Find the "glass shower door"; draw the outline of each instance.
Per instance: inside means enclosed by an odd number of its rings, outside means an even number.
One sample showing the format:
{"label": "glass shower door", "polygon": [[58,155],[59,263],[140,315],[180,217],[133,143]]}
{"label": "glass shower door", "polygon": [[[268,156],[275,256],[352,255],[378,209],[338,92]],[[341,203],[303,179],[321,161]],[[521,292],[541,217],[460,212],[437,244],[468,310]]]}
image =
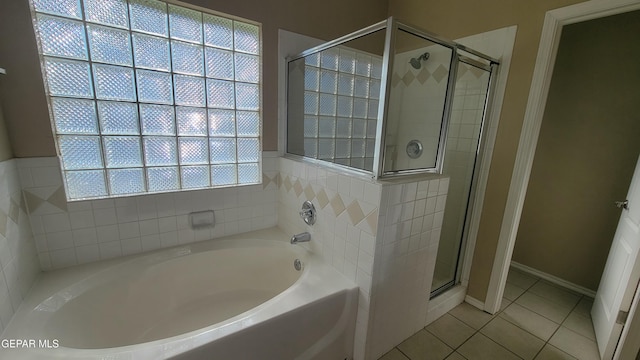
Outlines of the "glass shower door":
{"label": "glass shower door", "polygon": [[474,185],[474,174],[477,170],[479,145],[481,140],[486,101],[488,95],[491,72],[487,70],[461,60],[458,65],[453,104],[446,144],[446,154],[443,167],[443,174],[450,176],[450,182],[440,239],[431,294],[435,296],[455,285],[458,280],[462,251],[467,229],[466,223],[471,211],[471,196]]}

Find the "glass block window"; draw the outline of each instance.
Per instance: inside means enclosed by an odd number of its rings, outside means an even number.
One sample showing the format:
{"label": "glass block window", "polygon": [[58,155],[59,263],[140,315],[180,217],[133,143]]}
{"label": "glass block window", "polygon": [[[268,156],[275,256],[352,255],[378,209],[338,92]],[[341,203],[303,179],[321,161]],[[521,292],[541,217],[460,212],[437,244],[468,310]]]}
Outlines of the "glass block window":
{"label": "glass block window", "polygon": [[382,57],[343,46],[325,50],[305,58],[304,81],[304,154],[308,156],[371,171],[373,167],[373,161],[377,122],[382,63]]}
{"label": "glass block window", "polygon": [[180,190],[261,183],[261,28],[256,24],[154,0],[31,0],[53,126],[68,196],[72,200]]}

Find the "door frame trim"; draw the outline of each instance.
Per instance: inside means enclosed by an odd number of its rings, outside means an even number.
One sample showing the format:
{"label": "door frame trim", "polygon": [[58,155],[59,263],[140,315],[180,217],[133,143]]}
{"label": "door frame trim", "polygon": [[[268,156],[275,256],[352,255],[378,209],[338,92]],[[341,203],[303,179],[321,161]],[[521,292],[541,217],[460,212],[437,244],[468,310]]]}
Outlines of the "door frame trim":
{"label": "door frame trim", "polygon": [[497,312],[500,308],[523,207],[547,99],[563,26],[608,16],[634,11],[640,9],[640,0],[592,0],[581,3],[549,11],[546,13],[539,47],[521,133],[505,209],[489,284],[484,306],[484,310],[492,314]]}

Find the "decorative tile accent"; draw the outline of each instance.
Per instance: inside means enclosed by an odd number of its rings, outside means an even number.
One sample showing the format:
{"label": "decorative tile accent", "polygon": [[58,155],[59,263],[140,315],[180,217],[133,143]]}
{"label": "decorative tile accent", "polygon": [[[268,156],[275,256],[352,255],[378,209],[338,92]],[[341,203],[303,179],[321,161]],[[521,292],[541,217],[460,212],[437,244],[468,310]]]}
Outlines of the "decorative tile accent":
{"label": "decorative tile accent", "polygon": [[416,75],[416,79],[420,82],[420,84],[424,85],[425,82],[431,77],[431,73],[429,71],[426,67],[422,67],[417,76]]}
{"label": "decorative tile accent", "polygon": [[288,176],[286,176],[283,183],[284,183],[285,188],[287,192],[291,190],[292,186],[291,182]]}
{"label": "decorative tile accent", "polygon": [[294,184],[293,183],[293,188],[296,195],[297,196],[299,197],[302,192],[303,192],[303,188],[299,180],[296,180]]}
{"label": "decorative tile accent", "polygon": [[448,75],[449,71],[447,68],[445,68],[442,64],[438,66],[438,67],[432,74],[435,80],[439,83]]}
{"label": "decorative tile accent", "polygon": [[304,189],[304,193],[307,199],[308,200],[310,201],[314,199],[316,195],[311,185],[307,185]]}
{"label": "decorative tile accent", "polygon": [[354,200],[354,201],[350,203],[346,209],[352,224],[356,224],[360,223],[365,216],[361,208],[356,200]]}
{"label": "decorative tile accent", "polygon": [[402,78],[402,81],[406,87],[410,86],[411,84],[415,79],[415,76],[409,69]]}
{"label": "decorative tile accent", "polygon": [[[30,189],[23,190],[26,203],[30,214],[36,213],[47,205],[53,206],[60,211],[67,211],[67,203],[63,185],[55,188],[48,196],[42,196],[45,194],[41,194]],[[38,190],[43,190],[43,188],[38,188]]]}
{"label": "decorative tile accent", "polygon": [[324,189],[321,189],[316,196],[317,199],[319,203],[321,209],[323,209],[329,204],[329,200],[326,193]]}
{"label": "decorative tile accent", "polygon": [[340,215],[345,209],[345,208],[344,204],[340,195],[336,194],[332,199],[330,203],[333,210],[334,214],[336,217]]}

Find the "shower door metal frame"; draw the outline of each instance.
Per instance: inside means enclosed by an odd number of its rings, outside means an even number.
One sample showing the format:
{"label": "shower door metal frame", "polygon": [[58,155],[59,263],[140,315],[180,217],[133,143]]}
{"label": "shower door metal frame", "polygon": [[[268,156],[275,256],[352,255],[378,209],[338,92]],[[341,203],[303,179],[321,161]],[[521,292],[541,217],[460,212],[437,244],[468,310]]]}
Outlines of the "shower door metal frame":
{"label": "shower door metal frame", "polygon": [[487,86],[487,92],[484,103],[482,119],[480,123],[480,132],[478,136],[478,142],[475,152],[475,158],[467,203],[456,263],[454,276],[452,280],[431,291],[430,298],[433,298],[445,292],[460,283],[463,270],[467,247],[472,215],[476,200],[479,171],[481,165],[485,160],[483,155],[486,145],[486,127],[491,117],[492,107],[491,108],[495,94],[497,70],[500,63],[491,61],[489,65],[487,65],[463,55],[458,55],[458,61],[467,64],[489,72],[489,80]]}
{"label": "shower door metal frame", "polygon": [[[291,62],[376,32],[386,29],[381,78],[381,86],[379,98],[373,165],[372,171],[352,167],[323,160],[290,153],[284,148],[284,156],[303,161],[319,164],[342,171],[347,171],[361,175],[367,175],[375,179],[396,177],[410,175],[434,173],[441,174],[443,169],[447,137],[457,74],[457,65],[461,60],[458,49],[483,59],[492,64],[499,64],[499,61],[482,53],[419,28],[399,21],[392,16],[385,20],[307,50],[286,59],[287,65]],[[389,106],[389,94],[391,90],[391,80],[393,69],[394,57],[392,53],[398,31],[403,31],[431,42],[448,48],[452,51],[440,133],[435,167],[430,168],[384,171],[385,156],[384,151],[386,131],[386,122]],[[471,62],[475,62],[475,67],[482,64],[472,59],[466,58]],[[286,71],[287,91],[288,95],[288,71]],[[285,105],[289,102],[286,96]],[[286,125],[284,131],[289,130]],[[287,114],[287,124],[289,119]]]}

